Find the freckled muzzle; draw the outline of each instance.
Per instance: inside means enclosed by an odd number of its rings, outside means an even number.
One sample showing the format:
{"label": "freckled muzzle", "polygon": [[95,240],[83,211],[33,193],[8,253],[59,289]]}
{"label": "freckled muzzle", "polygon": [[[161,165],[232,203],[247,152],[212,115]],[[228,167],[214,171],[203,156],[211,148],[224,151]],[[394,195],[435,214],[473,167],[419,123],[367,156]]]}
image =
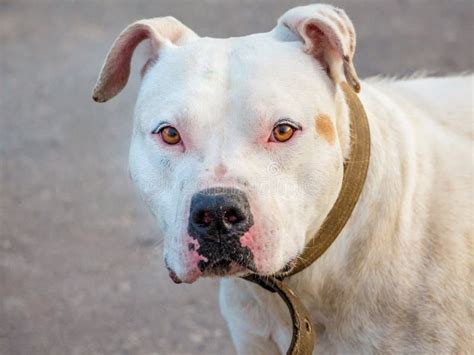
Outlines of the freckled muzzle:
{"label": "freckled muzzle", "polygon": [[[199,242],[198,253],[205,257],[207,261],[201,260],[198,265],[201,272],[208,271],[219,274],[223,274],[229,270],[232,261],[250,269],[255,270],[252,252],[248,247],[241,245],[240,239],[250,228],[254,223],[248,200],[244,192],[237,189],[220,187],[202,190],[192,197],[190,208],[190,215],[188,225],[188,234]],[[193,248],[192,244],[188,247]]]}

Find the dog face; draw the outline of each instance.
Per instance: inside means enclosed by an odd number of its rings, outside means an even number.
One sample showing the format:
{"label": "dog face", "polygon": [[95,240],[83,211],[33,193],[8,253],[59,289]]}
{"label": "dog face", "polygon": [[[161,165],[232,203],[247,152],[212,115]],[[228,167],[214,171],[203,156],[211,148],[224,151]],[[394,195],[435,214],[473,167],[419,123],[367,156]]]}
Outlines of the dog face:
{"label": "dog face", "polygon": [[143,70],[143,80],[136,104],[129,166],[132,179],[156,218],[160,234],[164,237],[165,260],[171,276],[177,282],[192,282],[201,276],[240,275],[251,271],[268,276],[289,267],[302,251],[306,242],[321,224],[335,201],[342,181],[345,144],[340,138],[343,104],[337,100],[337,81],[357,79],[351,63],[350,38],[353,28],[346,16],[333,7],[319,5],[290,10],[279,21],[279,25],[269,33],[226,39],[200,38],[177,21],[169,18],[142,21],[129,26],[116,41],[106,61],[94,93],[96,101],[104,101],[116,94],[126,84],[132,52],[141,39],[150,38],[153,54]]}
{"label": "dog face", "polygon": [[[157,218],[160,231],[163,236],[167,264],[182,280],[191,281],[206,271],[221,273],[241,271],[239,264],[265,274],[271,274],[281,269],[301,252],[309,229],[331,206],[341,181],[342,156],[334,129],[335,109],[331,84],[324,71],[308,56],[303,53],[297,42],[280,42],[265,35],[227,40],[203,39],[181,47],[174,47],[162,51],[160,60],[146,74],[137,102],[130,158],[130,170],[133,180]],[[324,135],[316,131],[316,118],[326,120]],[[169,133],[180,135],[169,144]]]}

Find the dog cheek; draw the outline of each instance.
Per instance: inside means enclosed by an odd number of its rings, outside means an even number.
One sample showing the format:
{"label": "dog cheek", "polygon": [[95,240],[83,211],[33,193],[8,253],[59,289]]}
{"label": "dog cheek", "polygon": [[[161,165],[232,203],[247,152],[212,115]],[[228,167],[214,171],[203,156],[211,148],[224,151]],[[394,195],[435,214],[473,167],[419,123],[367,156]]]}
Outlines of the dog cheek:
{"label": "dog cheek", "polygon": [[252,230],[254,228],[250,228],[241,238],[240,236],[240,242],[242,247],[247,247],[252,250],[253,249],[254,239],[254,234]]}
{"label": "dog cheek", "polygon": [[168,260],[167,266],[169,270],[174,272],[181,282],[188,283],[192,283],[202,276],[202,272],[199,267],[200,262],[207,262],[207,258],[198,253],[199,246],[199,242],[188,236],[186,236],[179,245],[177,245],[173,248],[169,248],[175,251]]}
{"label": "dog cheek", "polygon": [[187,236],[185,242],[187,250],[188,251],[183,253],[186,255],[186,263],[190,268],[194,268],[199,266],[200,262],[207,262],[208,260],[207,258],[201,255],[198,251],[200,246],[199,242],[195,239],[189,236]]}
{"label": "dog cheek", "polygon": [[253,256],[253,262],[257,270],[261,270],[263,266],[263,261],[265,260],[264,253],[264,249],[260,239],[261,238],[257,239],[258,234],[255,227],[251,227],[240,239],[240,243],[243,248],[248,248],[251,252]]}

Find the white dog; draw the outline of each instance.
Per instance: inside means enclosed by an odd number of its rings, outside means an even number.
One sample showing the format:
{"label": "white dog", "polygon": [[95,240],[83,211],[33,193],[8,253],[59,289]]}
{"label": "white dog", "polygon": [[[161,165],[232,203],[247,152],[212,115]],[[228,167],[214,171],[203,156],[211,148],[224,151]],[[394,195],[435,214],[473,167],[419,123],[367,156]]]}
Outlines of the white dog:
{"label": "white dog", "polygon": [[143,79],[136,106],[130,156],[130,175],[156,218],[160,233],[164,236],[165,260],[173,281],[192,283],[202,276],[223,276],[220,295],[221,307],[239,354],[270,354],[287,351],[291,337],[291,325],[285,305],[273,294],[238,277],[250,271],[270,276],[295,260],[322,223],[337,198],[343,175],[343,164],[351,149],[348,108],[339,83],[346,82],[357,91],[368,115],[371,132],[371,160],[363,192],[343,232],[320,259],[288,281],[311,313],[318,340],[315,352],[324,354],[363,353],[468,353],[473,351],[471,287],[472,273],[473,168],[472,149],[473,76],[400,80],[371,79],[360,83],[352,63],[356,43],[353,25],[343,10],[327,5],[313,5],[291,9],[280,18],[276,27],[268,33],[225,39],[202,38],[173,18],[154,18],[133,23],[122,32],[111,48],[94,91],[94,100],[103,102],[115,96],[127,83],[133,51],[142,40],[150,40],[151,56],[142,71]]}

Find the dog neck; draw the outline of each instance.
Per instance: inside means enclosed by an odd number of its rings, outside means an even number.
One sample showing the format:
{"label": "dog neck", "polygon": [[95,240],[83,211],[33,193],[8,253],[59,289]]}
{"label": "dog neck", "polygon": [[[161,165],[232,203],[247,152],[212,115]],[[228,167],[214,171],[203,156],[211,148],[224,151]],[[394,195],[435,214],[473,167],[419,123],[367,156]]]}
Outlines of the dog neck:
{"label": "dog neck", "polygon": [[283,277],[294,275],[300,272],[309,266],[325,253],[341,232],[349,219],[358,201],[363,190],[368,170],[370,158],[370,131],[365,110],[357,95],[344,81],[340,86],[344,94],[345,101],[348,108],[349,115],[351,144],[349,157],[344,161],[344,176],[338,197],[316,234],[311,238],[291,271]]}
{"label": "dog neck", "polygon": [[[416,241],[403,239],[409,234],[402,231],[400,221],[404,213],[410,213],[408,194],[411,187],[407,182],[413,173],[413,157],[406,154],[408,150],[398,135],[405,134],[400,127],[394,128],[400,122],[393,122],[387,119],[392,116],[389,105],[374,115],[370,103],[390,99],[372,90],[369,85],[363,84],[362,99],[370,121],[372,146],[371,159],[364,189],[351,216],[336,240],[321,257],[306,269],[288,279],[289,284],[302,299],[312,315],[314,324],[322,329],[329,326],[334,326],[330,333],[349,338],[360,331],[370,331],[365,318],[359,315],[374,312],[380,312],[379,301],[403,302],[393,298],[393,286],[385,283],[387,273],[402,280],[402,284],[417,284],[406,270],[410,269],[409,255],[402,252],[404,243],[409,243],[416,249]],[[379,321],[374,315],[374,326]],[[392,136],[387,136],[386,132],[394,132]],[[389,254],[391,262],[386,261]]]}
{"label": "dog neck", "polygon": [[344,81],[340,86],[344,94],[345,101],[349,107],[351,150],[348,158],[344,163],[344,175],[338,197],[316,234],[306,245],[302,253],[290,270],[270,277],[262,277],[255,274],[244,277],[247,281],[252,282],[271,292],[276,292],[286,304],[291,316],[293,327],[292,339],[287,354],[295,355],[312,353],[314,346],[314,332],[307,309],[283,279],[296,274],[312,265],[331,245],[335,241],[350,217],[357,203],[365,183],[370,159],[370,131],[365,110],[357,95]]}

